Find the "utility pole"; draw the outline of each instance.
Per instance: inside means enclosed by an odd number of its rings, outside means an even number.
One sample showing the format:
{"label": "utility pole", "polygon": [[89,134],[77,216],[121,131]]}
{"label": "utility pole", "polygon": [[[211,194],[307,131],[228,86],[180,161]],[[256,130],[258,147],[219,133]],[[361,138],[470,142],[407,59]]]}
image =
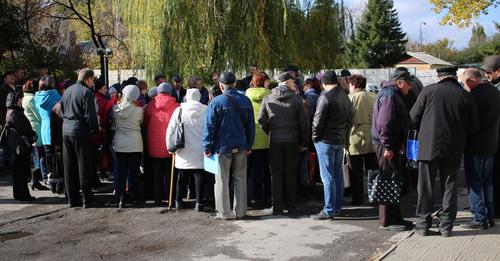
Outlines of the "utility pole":
{"label": "utility pole", "polygon": [[420,33],[419,38],[420,38],[419,41],[420,39],[419,51],[422,52],[423,40],[422,25],[424,25],[425,27],[426,23],[427,22],[420,22],[419,25],[419,35]]}

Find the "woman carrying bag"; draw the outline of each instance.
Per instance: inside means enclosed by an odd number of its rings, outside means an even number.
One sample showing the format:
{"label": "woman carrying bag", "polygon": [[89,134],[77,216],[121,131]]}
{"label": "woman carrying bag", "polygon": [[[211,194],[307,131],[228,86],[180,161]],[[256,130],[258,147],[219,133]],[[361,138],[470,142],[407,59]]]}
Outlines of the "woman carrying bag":
{"label": "woman carrying bag", "polygon": [[201,95],[199,89],[188,89],[185,97],[186,101],[173,112],[171,119],[167,128],[166,140],[168,150],[171,151],[175,148],[168,142],[173,139],[172,135],[175,135],[174,130],[177,124],[183,124],[184,143],[184,147],[175,149],[175,166],[179,171],[179,176],[177,180],[177,185],[175,203],[175,209],[182,208],[182,195],[185,195],[188,176],[193,175],[195,179],[196,195],[196,200],[195,211],[199,212],[203,210],[203,201],[202,203],[204,184],[204,163],[202,145],[202,135],[205,122],[205,115],[207,106],[199,102]]}

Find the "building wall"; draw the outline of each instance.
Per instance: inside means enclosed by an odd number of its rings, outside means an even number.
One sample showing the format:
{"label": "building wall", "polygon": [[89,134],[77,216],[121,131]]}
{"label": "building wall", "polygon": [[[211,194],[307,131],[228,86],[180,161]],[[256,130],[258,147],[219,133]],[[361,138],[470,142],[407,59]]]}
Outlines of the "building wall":
{"label": "building wall", "polygon": [[418,63],[413,64],[411,63],[398,63],[400,64],[396,64],[395,67],[401,67],[414,68],[418,71],[424,70],[428,70],[433,69],[432,66],[433,65]]}

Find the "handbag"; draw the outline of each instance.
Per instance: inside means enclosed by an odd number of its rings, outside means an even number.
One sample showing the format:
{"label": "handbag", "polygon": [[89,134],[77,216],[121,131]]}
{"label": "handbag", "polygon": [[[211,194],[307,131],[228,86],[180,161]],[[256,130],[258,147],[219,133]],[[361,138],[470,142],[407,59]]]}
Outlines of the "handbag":
{"label": "handbag", "polygon": [[396,205],[400,204],[401,188],[401,182],[399,176],[395,171],[391,170],[382,170],[368,170],[368,199],[371,204],[381,204]]}
{"label": "handbag", "polygon": [[168,139],[168,145],[167,143],[168,151],[171,153],[175,153],[178,149],[183,148],[184,148],[185,144],[184,130],[184,126],[182,120],[182,108],[179,108],[179,113],[171,133]]}
{"label": "handbag", "polygon": [[408,134],[408,137],[406,147],[406,156],[408,160],[406,166],[410,169],[417,169],[418,167],[417,159],[418,155],[418,131],[416,130],[410,130]]}

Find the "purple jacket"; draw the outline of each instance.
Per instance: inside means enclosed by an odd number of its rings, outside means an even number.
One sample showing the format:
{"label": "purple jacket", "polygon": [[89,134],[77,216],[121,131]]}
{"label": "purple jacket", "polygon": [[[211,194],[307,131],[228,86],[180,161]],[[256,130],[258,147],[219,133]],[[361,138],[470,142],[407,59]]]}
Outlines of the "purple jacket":
{"label": "purple jacket", "polygon": [[385,83],[379,93],[374,107],[371,132],[372,132],[372,144],[382,144],[384,147],[394,151],[399,151],[406,140],[406,135],[409,128],[409,115],[402,98],[398,91],[397,87],[390,83]]}

